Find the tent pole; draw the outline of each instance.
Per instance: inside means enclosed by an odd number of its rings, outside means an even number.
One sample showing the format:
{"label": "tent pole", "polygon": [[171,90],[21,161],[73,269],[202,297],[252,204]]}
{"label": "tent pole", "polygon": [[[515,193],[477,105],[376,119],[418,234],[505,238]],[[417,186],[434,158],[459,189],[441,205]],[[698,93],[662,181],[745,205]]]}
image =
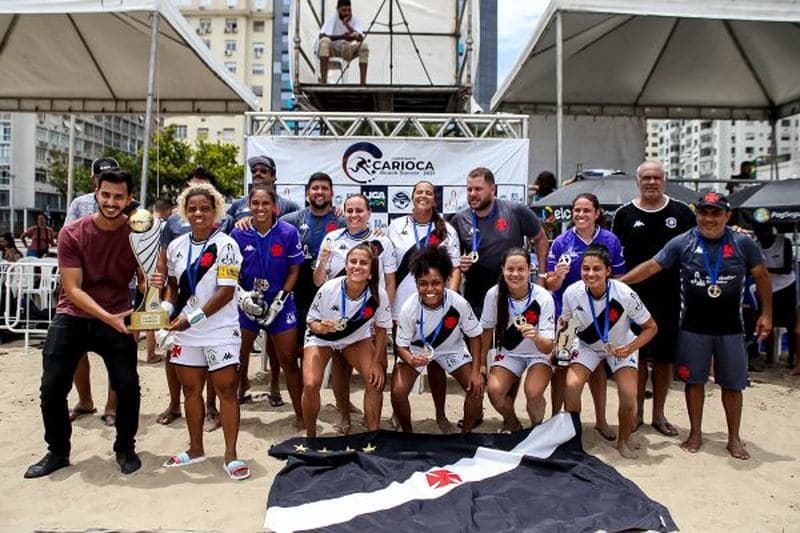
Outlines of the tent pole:
{"label": "tent pole", "polygon": [[67,187],[66,206],[70,205],[74,195],[74,158],[75,136],[76,121],[75,114],[70,114],[69,129],[69,137],[67,171]]}
{"label": "tent pole", "polygon": [[158,11],[154,11],[152,17],[150,51],[148,73],[148,86],[146,102],[143,147],[142,168],[140,190],[140,202],[146,207],[147,184],[152,118],[152,113],[155,78],[155,69],[157,50],[158,30],[160,15]]}
{"label": "tent pole", "polygon": [[557,10],[555,23],[556,25],[556,63],[557,121],[556,133],[557,137],[556,142],[556,173],[559,186],[564,181],[563,170],[563,48],[562,17],[561,12]]}
{"label": "tent pole", "polygon": [[776,128],[777,120],[774,115],[770,119],[771,132],[772,140],[772,157],[770,169],[770,178],[774,180],[779,180],[778,155],[778,149],[776,133],[777,133]]}

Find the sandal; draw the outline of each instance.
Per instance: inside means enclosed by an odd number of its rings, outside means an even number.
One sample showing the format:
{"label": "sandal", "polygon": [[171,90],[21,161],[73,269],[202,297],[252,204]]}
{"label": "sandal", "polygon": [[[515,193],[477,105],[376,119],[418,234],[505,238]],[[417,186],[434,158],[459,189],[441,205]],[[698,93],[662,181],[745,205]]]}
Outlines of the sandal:
{"label": "sandal", "polygon": [[206,461],[206,456],[190,457],[185,451],[169,457],[161,466],[165,468],[182,467],[193,464],[197,464]]}
{"label": "sandal", "polygon": [[249,467],[246,462],[237,459],[223,465],[225,471],[232,480],[236,480],[238,481],[246,479],[250,477],[250,472]]}
{"label": "sandal", "polygon": [[178,419],[182,417],[181,411],[175,412],[168,409],[163,412],[157,416],[156,421],[159,424],[164,425],[168,425]]}
{"label": "sandal", "polygon": [[100,419],[102,420],[105,425],[110,427],[115,425],[116,419],[116,413],[114,412],[108,412],[102,415],[101,415]]}
{"label": "sandal", "polygon": [[97,408],[74,407],[74,408],[70,410],[69,415],[69,421],[73,422],[82,416],[87,415],[95,414],[97,412]]}
{"label": "sandal", "polygon": [[678,430],[670,423],[666,420],[659,422],[653,422],[651,425],[654,429],[663,435],[670,437],[674,437],[679,435]]}
{"label": "sandal", "polygon": [[283,406],[285,402],[283,400],[280,392],[272,392],[267,395],[269,403],[272,407],[278,407]]}

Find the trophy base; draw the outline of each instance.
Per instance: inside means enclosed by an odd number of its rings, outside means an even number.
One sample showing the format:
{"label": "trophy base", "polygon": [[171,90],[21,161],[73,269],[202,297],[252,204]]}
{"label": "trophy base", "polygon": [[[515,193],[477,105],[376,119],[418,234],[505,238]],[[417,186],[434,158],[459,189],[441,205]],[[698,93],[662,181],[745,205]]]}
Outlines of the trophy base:
{"label": "trophy base", "polygon": [[169,325],[169,317],[166,311],[162,309],[151,311],[139,311],[132,313],[130,325],[128,329],[135,331],[157,330],[167,328]]}

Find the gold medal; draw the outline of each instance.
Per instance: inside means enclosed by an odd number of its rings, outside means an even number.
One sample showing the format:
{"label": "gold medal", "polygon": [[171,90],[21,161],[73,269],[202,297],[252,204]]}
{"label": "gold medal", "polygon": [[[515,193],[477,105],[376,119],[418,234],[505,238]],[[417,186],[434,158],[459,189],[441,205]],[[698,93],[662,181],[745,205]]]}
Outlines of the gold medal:
{"label": "gold medal", "polygon": [[345,317],[343,317],[337,320],[336,321],[336,331],[343,331],[347,328],[349,320]]}

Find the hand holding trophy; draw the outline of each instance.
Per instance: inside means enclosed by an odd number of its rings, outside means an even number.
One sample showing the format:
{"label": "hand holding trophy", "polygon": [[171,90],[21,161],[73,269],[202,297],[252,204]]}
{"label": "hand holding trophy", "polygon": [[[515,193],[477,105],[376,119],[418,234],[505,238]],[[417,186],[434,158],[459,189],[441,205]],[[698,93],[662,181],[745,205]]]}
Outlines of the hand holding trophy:
{"label": "hand holding trophy", "polygon": [[159,252],[163,220],[155,219],[149,211],[139,208],[129,216],[128,223],[132,231],[129,238],[132,249],[144,277],[144,297],[139,307],[132,314],[129,329],[134,331],[163,329],[169,326],[169,316],[161,305],[159,289],[150,285],[150,277],[155,271]]}

